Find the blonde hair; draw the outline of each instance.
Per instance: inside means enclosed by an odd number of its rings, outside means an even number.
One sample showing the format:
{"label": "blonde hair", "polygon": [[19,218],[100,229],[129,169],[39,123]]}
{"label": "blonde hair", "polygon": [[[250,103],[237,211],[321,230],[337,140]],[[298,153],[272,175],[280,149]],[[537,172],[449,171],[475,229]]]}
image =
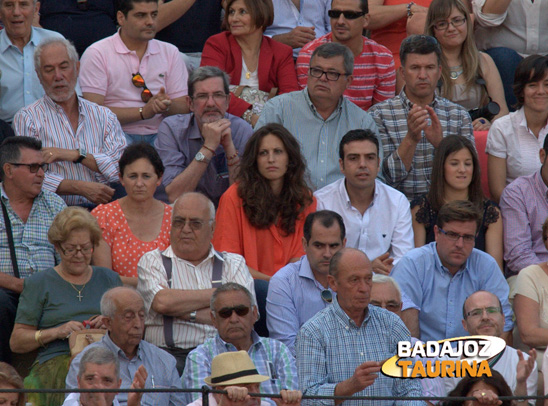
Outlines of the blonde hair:
{"label": "blonde hair", "polygon": [[96,219],[85,209],[80,207],[73,206],[66,208],[55,217],[48,232],[48,239],[51,244],[58,246],[69,238],[69,235],[75,230],[85,230],[89,231],[91,241],[94,247],[98,245],[102,237],[102,233]]}
{"label": "blonde hair", "polygon": [[[14,368],[10,365],[4,362],[0,362],[0,387],[7,389],[5,386],[10,386],[16,389],[22,389],[24,388],[22,379]],[[25,406],[25,393],[18,393],[18,399],[17,406]]]}

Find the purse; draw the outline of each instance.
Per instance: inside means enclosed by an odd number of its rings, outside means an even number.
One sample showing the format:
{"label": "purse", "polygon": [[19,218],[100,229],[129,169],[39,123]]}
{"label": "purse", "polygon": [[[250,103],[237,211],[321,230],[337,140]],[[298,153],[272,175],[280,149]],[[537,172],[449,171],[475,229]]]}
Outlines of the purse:
{"label": "purse", "polygon": [[100,341],[107,332],[107,329],[85,329],[81,330],[72,332],[69,338],[69,346],[71,354],[71,359],[77,355],[87,346],[95,342]]}
{"label": "purse", "polygon": [[275,96],[278,92],[278,88],[274,87],[268,92],[262,91],[258,89],[247,86],[234,85],[230,85],[229,89],[233,94],[235,96],[253,105],[252,112],[255,114],[260,115],[267,101]]}

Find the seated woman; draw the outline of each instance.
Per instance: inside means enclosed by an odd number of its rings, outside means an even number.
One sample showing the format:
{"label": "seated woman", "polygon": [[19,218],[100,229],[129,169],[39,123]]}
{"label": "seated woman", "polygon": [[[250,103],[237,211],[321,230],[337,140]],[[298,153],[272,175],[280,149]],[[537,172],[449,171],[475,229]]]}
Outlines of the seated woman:
{"label": "seated woman", "polygon": [[456,135],[444,137],[435,153],[433,162],[431,184],[428,194],[414,200],[411,204],[411,208],[415,246],[419,247],[435,240],[433,228],[436,223],[438,211],[445,203],[456,200],[468,200],[476,204],[483,214],[482,223],[476,237],[475,248],[482,250],[493,256],[502,270],[503,262],[503,227],[501,214],[497,204],[485,198],[481,186],[480,166],[475,148],[469,140],[464,137]]}
{"label": "seated woman", "polygon": [[217,213],[213,245],[218,250],[240,254],[244,257],[253,277],[257,279],[269,280],[272,275],[283,266],[300,258],[304,253],[302,245],[303,227],[306,216],[316,210],[316,202],[304,179],[306,165],[300,151],[299,142],[280,124],[268,124],[255,132],[247,143],[236,182],[222,195]]}
{"label": "seated woman", "polygon": [[[85,209],[73,206],[65,209],[56,216],[48,232],[48,240],[53,244],[61,259],[59,265],[42,272],[35,273],[26,279],[20,298],[13,331],[10,340],[10,346],[13,352],[25,353],[39,349],[38,355],[25,382],[25,387],[31,389],[54,389],[65,388],[65,380],[70,360],[68,338],[72,332],[84,329],[83,321],[89,321],[92,328],[102,327],[102,317],[91,318],[100,314],[100,301],[102,296],[108,289],[122,285],[120,278],[115,272],[105,268],[90,266],[93,250],[100,243],[101,231],[94,217]],[[35,405],[46,406],[57,406],[63,403],[64,394],[43,394],[31,393],[28,400]]]}
{"label": "seated woman", "polygon": [[[22,379],[14,368],[10,365],[0,361],[0,389],[22,389],[24,388]],[[25,406],[25,393],[0,393],[0,405],[11,406]]]}
{"label": "seated woman", "polygon": [[[534,265],[531,265],[523,269],[518,273],[514,288],[510,293],[510,300],[513,296],[513,305],[517,326],[522,342],[532,348],[537,349],[537,364],[540,372],[542,372],[543,358],[548,342],[548,264],[545,262]],[[542,225],[542,234],[545,246],[548,248],[548,218]]]}
{"label": "seated woman", "polygon": [[[474,397],[477,399],[473,401],[454,400],[448,399],[441,404],[444,406],[514,406],[513,400],[499,400],[499,396],[509,397],[514,395],[504,378],[498,371],[491,369],[492,376],[483,375],[477,377],[467,376],[463,378],[455,388],[447,395],[450,397]],[[527,401],[519,402],[527,406]]]}
{"label": "seated woman", "polygon": [[522,60],[516,70],[514,84],[514,92],[518,101],[519,110],[511,113],[494,122],[489,131],[486,144],[486,151],[488,155],[488,175],[489,189],[493,199],[498,203],[504,187],[520,176],[531,174],[540,169],[539,151],[543,145],[548,129],[548,56],[532,55]]}
{"label": "seated woman", "polygon": [[470,11],[464,0],[433,0],[429,7],[426,22],[425,34],[436,37],[442,49],[442,59],[441,96],[463,106],[468,110],[477,109],[487,105],[490,100],[497,103],[501,110],[492,117],[476,117],[473,122],[474,130],[488,130],[491,124],[490,119],[496,119],[509,113],[508,108],[506,104],[502,82],[498,71],[491,57],[485,53],[479,52],[475,44],[473,32],[473,22],[470,17]]}
{"label": "seated woman", "polygon": [[137,265],[142,255],[157,248],[164,251],[170,244],[170,238],[172,207],[154,198],[155,189],[161,184],[164,167],[161,159],[154,147],[144,143],[130,145],[124,150],[119,162],[120,180],[126,191],[127,196],[105,205],[100,205],[91,212],[96,217],[102,232],[102,239],[93,254],[92,259],[93,264],[112,269],[120,275],[125,285],[137,286]]}
{"label": "seated woman", "polygon": [[[269,93],[276,87],[278,94],[299,90],[293,58],[293,53],[290,47],[263,35],[266,28],[273,23],[274,11],[271,0],[227,0],[224,25],[229,30],[210,37],[204,45],[202,55],[201,66],[216,66],[229,74],[231,85],[247,86]],[[228,110],[229,113],[242,118],[254,125],[258,119],[258,114],[252,110],[252,105],[232,94]]]}

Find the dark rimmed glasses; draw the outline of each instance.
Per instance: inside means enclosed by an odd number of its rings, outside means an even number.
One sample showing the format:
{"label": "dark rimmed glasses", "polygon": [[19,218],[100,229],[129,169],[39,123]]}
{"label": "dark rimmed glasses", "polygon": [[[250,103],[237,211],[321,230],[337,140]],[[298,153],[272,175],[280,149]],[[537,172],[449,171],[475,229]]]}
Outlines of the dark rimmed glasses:
{"label": "dark rimmed glasses", "polygon": [[332,303],[333,299],[333,295],[330,289],[323,289],[321,293],[321,298],[327,303]]}
{"label": "dark rimmed glasses", "polygon": [[361,12],[363,11],[342,10],[330,9],[332,10],[328,10],[328,16],[331,18],[338,19],[341,15],[342,14],[343,15],[345,19],[351,20],[356,19],[365,15],[367,13]]}
{"label": "dark rimmed glasses", "polygon": [[446,20],[439,21],[433,24],[432,26],[436,29],[440,31],[444,31],[448,29],[450,23],[454,27],[462,26],[466,21],[466,17],[455,17],[448,21]]}
{"label": "dark rimmed glasses", "polygon": [[490,307],[480,308],[474,309],[466,313],[467,318],[468,317],[480,317],[482,316],[484,311],[489,315],[490,314],[496,314],[501,313],[501,307],[492,306]]}
{"label": "dark rimmed glasses", "polygon": [[141,100],[145,103],[146,103],[153,97],[152,93],[147,87],[144,79],[141,74],[138,72],[132,75],[132,82],[135,87],[143,89],[141,93]]}
{"label": "dark rimmed glasses", "polygon": [[467,243],[471,243],[475,242],[475,235],[467,234],[462,235],[454,232],[452,231],[446,231],[441,228],[438,228],[440,232],[446,236],[450,241],[457,242],[461,237],[463,240],[463,242]]}
{"label": "dark rimmed glasses", "polygon": [[188,224],[190,228],[194,231],[199,231],[197,230],[203,229],[202,228],[206,222],[210,223],[214,220],[212,219],[206,221],[198,219],[175,218],[172,223],[172,228],[178,229],[182,229]]}
{"label": "dark rimmed glasses", "polygon": [[74,256],[80,251],[84,255],[88,255],[93,251],[94,247],[91,243],[90,245],[82,246],[73,246],[66,248],[60,245],[59,246],[60,249],[63,254],[64,255],[70,257]]}
{"label": "dark rimmed glasses", "polygon": [[346,75],[346,74],[333,71],[324,71],[321,69],[313,67],[309,68],[309,70],[310,76],[317,78],[321,78],[324,73],[328,81],[337,81],[340,77],[342,75]]}
{"label": "dark rimmed glasses", "polygon": [[251,309],[247,306],[243,305],[237,305],[239,306],[230,307],[226,307],[222,308],[216,312],[221,318],[226,319],[232,316],[233,312],[235,312],[238,316],[242,317],[248,314],[250,310]]}
{"label": "dark rimmed glasses", "polygon": [[37,173],[39,169],[42,169],[45,173],[48,169],[49,165],[46,163],[41,164],[35,163],[30,164],[20,163],[15,163],[7,162],[11,165],[18,166],[24,166],[28,167],[30,172],[33,173]]}

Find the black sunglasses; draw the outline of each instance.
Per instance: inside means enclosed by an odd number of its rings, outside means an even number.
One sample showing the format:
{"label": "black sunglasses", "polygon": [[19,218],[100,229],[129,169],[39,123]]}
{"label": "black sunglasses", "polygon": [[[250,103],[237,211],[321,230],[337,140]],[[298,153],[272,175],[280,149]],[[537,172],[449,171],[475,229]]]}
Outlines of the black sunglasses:
{"label": "black sunglasses", "polygon": [[48,165],[49,166],[47,163],[41,164],[35,163],[31,164],[19,163],[15,163],[7,162],[11,165],[18,166],[26,166],[28,167],[30,172],[33,173],[37,173],[39,169],[42,169],[45,173],[48,169]]}
{"label": "black sunglasses", "polygon": [[246,315],[250,312],[250,308],[244,305],[237,305],[239,306],[221,308],[220,310],[216,312],[221,318],[226,319],[230,317],[231,317],[233,312],[236,312],[237,315],[241,317]]}
{"label": "black sunglasses", "polygon": [[332,10],[328,10],[328,17],[338,19],[341,15],[342,14],[343,15],[345,19],[351,20],[356,19],[365,15],[366,13],[362,12],[347,10],[342,10],[330,9]]}
{"label": "black sunglasses", "polygon": [[333,299],[333,297],[332,293],[329,289],[325,289],[321,292],[321,296],[323,300],[327,303],[332,303]]}

